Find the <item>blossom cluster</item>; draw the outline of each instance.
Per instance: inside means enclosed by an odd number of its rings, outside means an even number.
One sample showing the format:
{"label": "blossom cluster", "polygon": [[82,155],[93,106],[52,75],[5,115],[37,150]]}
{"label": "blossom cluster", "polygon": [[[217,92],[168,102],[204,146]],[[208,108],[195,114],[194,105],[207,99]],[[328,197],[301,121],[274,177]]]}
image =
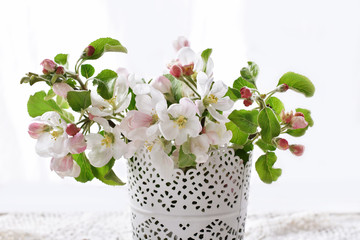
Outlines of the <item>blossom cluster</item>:
{"label": "blossom cluster", "polygon": [[[169,177],[175,168],[187,169],[206,162],[209,157],[209,151],[224,146],[232,146],[240,156],[251,151],[255,140],[257,145],[267,153],[276,149],[287,150],[298,156],[302,155],[304,149],[303,145],[289,145],[286,139],[278,137],[281,133],[302,135],[298,130],[306,130],[311,119],[308,112],[300,110],[295,113],[285,113],[281,101],[271,95],[277,92],[284,92],[290,88],[286,81],[268,94],[260,94],[255,85],[258,70],[257,65],[249,62],[249,68],[241,69],[241,77],[235,81],[232,88],[214,77],[213,71],[214,63],[211,57],[212,50],[208,49],[198,54],[191,48],[188,39],[181,37],[174,42],[176,56],[167,66],[166,73],[148,82],[122,68],[116,71],[104,70],[94,77],[95,69],[89,64],[82,64],[88,60],[95,60],[107,51],[127,52],[125,48],[116,40],[108,38],[98,40],[86,47],[75,67],[75,72],[68,71],[67,54],[58,54],[54,61],[46,58],[41,64],[43,68],[43,76],[30,73],[22,79],[22,83],[46,82],[51,88],[48,93],[38,92],[29,98],[28,109],[30,116],[36,117],[29,127],[29,135],[37,140],[36,151],[41,157],[51,157],[51,167],[60,177],[71,176],[84,182],[90,180],[94,176],[108,184],[119,183],[118,178],[113,176],[111,170],[115,160],[122,158],[130,159],[144,146],[150,154],[153,164],[160,172],[163,178]],[[235,101],[242,99],[245,107],[251,106],[255,101],[260,106],[252,110],[235,110],[231,112]],[[32,104],[38,106],[53,106],[41,112],[32,110]],[[68,108],[80,114],[79,121],[75,121]],[[99,169],[107,170],[101,175]],[[87,80],[83,83],[80,74]]]}

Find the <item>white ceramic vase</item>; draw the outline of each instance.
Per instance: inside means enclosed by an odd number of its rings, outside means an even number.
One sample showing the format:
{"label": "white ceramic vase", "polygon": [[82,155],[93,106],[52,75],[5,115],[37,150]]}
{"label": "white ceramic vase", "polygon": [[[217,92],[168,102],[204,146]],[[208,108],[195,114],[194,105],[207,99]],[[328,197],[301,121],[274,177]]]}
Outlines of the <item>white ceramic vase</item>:
{"label": "white ceramic vase", "polygon": [[244,238],[244,234],[251,168],[251,160],[244,165],[242,160],[234,154],[234,150],[230,148],[221,148],[210,153],[208,162],[202,164],[198,164],[196,169],[191,169],[184,173],[181,169],[176,169],[171,179],[164,180],[152,165],[150,156],[146,150],[140,151],[129,163],[128,182],[132,215],[133,240],[139,240],[149,239],[154,240],[195,240],[199,239],[210,240],[236,240]]}

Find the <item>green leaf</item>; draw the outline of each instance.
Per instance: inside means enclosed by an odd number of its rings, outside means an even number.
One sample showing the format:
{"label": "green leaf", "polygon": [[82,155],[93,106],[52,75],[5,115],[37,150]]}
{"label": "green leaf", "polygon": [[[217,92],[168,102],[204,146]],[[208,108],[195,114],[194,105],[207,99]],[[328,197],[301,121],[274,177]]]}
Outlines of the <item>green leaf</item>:
{"label": "green leaf", "polygon": [[106,70],[101,71],[95,78],[93,82],[94,85],[98,85],[97,91],[100,96],[105,99],[111,99],[113,96],[114,88],[116,80],[118,76],[117,73],[111,70],[107,69],[104,69]]}
{"label": "green leaf", "polygon": [[88,108],[91,104],[90,90],[86,91],[69,91],[67,95],[67,99],[70,106],[74,111],[81,112],[81,110],[84,110]]}
{"label": "green leaf", "polygon": [[59,107],[53,99],[45,100],[46,95],[45,91],[41,91],[37,92],[29,98],[27,105],[28,112],[31,117],[35,117],[43,115],[46,112],[53,111],[58,112],[62,119],[63,119],[67,122],[70,123],[74,121],[74,117],[69,113],[66,112]]}
{"label": "green leaf", "polygon": [[226,123],[227,130],[231,130],[232,132],[232,140],[231,138],[230,142],[234,143],[238,145],[243,145],[247,142],[249,135],[249,134],[242,132],[237,126],[237,125],[230,121]]}
{"label": "green leaf", "polygon": [[228,117],[233,123],[237,125],[242,132],[249,133],[255,133],[257,130],[258,124],[258,120],[257,120],[259,112],[256,110],[248,111],[250,110],[234,110]]}
{"label": "green leaf", "polygon": [[276,147],[274,145],[265,143],[262,139],[259,139],[255,144],[261,149],[265,152],[270,151],[275,151],[276,149]]}
{"label": "green leaf", "polygon": [[79,153],[81,154],[73,154],[72,156],[73,158],[80,167],[81,171],[79,176],[76,179],[75,177],[76,181],[78,181],[84,183],[88,181],[91,181],[94,177],[94,176],[91,170],[91,166],[85,154],[83,153]]}
{"label": "green leaf", "polygon": [[304,128],[300,129],[289,129],[285,132],[288,134],[295,137],[299,137],[304,135],[309,127],[312,127],[314,123],[313,119],[312,119],[310,110],[305,109],[301,108],[297,108],[296,111],[297,112],[302,112],[304,115],[305,120],[308,122],[308,126]]}
{"label": "green leaf", "polygon": [[256,86],[253,84],[244,79],[245,78],[240,77],[239,78],[235,80],[233,84],[233,88],[240,90],[242,87],[246,87],[256,89]]}
{"label": "green leaf", "polygon": [[66,83],[72,87],[73,88],[77,87],[76,86],[76,82],[77,83],[74,79],[70,78],[69,78],[64,82]]}
{"label": "green leaf", "polygon": [[193,167],[196,166],[196,157],[195,155],[190,153],[186,154],[183,150],[183,146],[180,147],[179,155],[179,159],[178,164],[179,168]]}
{"label": "green leaf", "polygon": [[289,88],[295,91],[302,93],[307,97],[309,97],[313,96],[315,91],[315,87],[311,81],[306,77],[302,75],[292,72],[288,72],[283,75],[280,79],[277,85],[286,84],[290,87]]}
{"label": "green leaf", "polygon": [[225,95],[225,96],[229,96],[229,97],[231,100],[236,101],[241,98],[241,96],[240,91],[234,88],[228,87],[228,90],[226,94]]}
{"label": "green leaf", "polygon": [[81,75],[87,79],[91,77],[95,73],[95,69],[92,65],[88,64],[84,64],[82,65],[81,66]]}
{"label": "green leaf", "polygon": [[269,184],[277,180],[280,175],[281,177],[282,171],[283,170],[272,168],[275,163],[277,159],[275,153],[271,152],[267,152],[266,154],[259,157],[255,164],[256,171],[257,171],[259,176],[262,181]]}
{"label": "green leaf", "polygon": [[46,101],[51,99],[56,96],[56,95],[53,90],[54,89],[50,89],[47,94],[44,98],[45,101],[46,99]]}
{"label": "green leaf", "polygon": [[210,56],[212,52],[212,49],[209,48],[209,49],[204,50],[201,55],[202,59],[204,63],[203,72],[206,72],[207,64]]}
{"label": "green leaf", "polygon": [[241,160],[242,158],[243,162],[244,166],[245,166],[247,162],[248,162],[250,158],[251,152],[247,152],[242,149],[237,149],[235,152],[235,156],[238,156]]}
{"label": "green leaf", "polygon": [[128,107],[128,110],[135,110],[136,106],[136,102],[135,100],[136,96],[133,92],[131,88],[129,88],[129,92],[131,95],[131,99],[130,103]]}
{"label": "green leaf", "polygon": [[257,77],[259,72],[259,68],[257,64],[253,62],[250,61],[248,62],[249,70],[251,74],[254,79],[255,81]]}
{"label": "green leaf", "polygon": [[68,61],[68,54],[57,54],[54,59],[55,62],[61,65],[66,65]]}
{"label": "green leaf", "polygon": [[105,52],[120,52],[127,53],[127,49],[121,45],[121,43],[117,40],[110,38],[102,38],[98,39],[89,44],[95,48],[95,50],[92,56],[85,56],[83,54],[82,58],[88,60],[92,60],[100,58]]}
{"label": "green leaf", "polygon": [[182,94],[183,87],[182,82],[173,77],[171,74],[165,74],[164,76],[170,80],[171,84],[171,89],[172,95],[173,95],[176,102],[179,102],[182,97],[183,97],[183,92]]}
{"label": "green leaf", "polygon": [[271,107],[276,114],[279,120],[280,120],[280,115],[281,111],[285,109],[284,104],[283,105],[282,101],[275,97],[271,97],[266,101],[266,105],[269,107]]}
{"label": "green leaf", "polygon": [[251,80],[251,83],[253,78],[253,77],[249,69],[245,67],[243,67],[240,72],[241,76],[246,80],[250,82],[249,80]]}
{"label": "green leaf", "polygon": [[95,177],[104,183],[108,185],[116,186],[117,185],[125,185],[125,183],[119,179],[113,171],[112,168],[115,162],[115,160],[113,157],[106,165],[100,168],[95,168],[97,167],[91,166],[91,168],[92,172]]}
{"label": "green leaf", "polygon": [[260,111],[260,112],[258,116],[258,122],[261,129],[260,133],[262,138],[266,143],[270,144],[272,143],[272,139],[280,134],[280,125],[272,109],[271,109],[267,107]]}
{"label": "green leaf", "polygon": [[58,106],[62,109],[67,109],[69,108],[69,104],[68,103],[64,98],[58,95],[56,97],[56,102]]}

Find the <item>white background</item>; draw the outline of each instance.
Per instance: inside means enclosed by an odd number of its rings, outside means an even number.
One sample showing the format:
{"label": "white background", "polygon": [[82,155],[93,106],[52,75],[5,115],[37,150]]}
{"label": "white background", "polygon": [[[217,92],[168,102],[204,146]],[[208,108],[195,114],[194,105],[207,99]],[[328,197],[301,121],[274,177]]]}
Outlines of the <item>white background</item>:
{"label": "white background", "polygon": [[[289,92],[280,96],[289,111],[297,107],[311,108],[315,124],[305,137],[297,139],[288,137],[289,142],[305,144],[306,153],[300,159],[287,152],[278,152],[279,159],[275,166],[283,168],[283,174],[278,181],[270,185],[262,183],[254,170],[251,186],[249,213],[280,211],[360,211],[360,139],[360,75],[360,2],[355,0],[329,1],[304,0],[300,1],[280,0],[176,1],[169,0],[143,1],[26,1],[1,1],[0,33],[0,211],[41,211],[120,210],[126,206],[126,187],[107,187],[96,181],[85,184],[76,183],[72,178],[63,180],[49,170],[49,160],[37,157],[34,150],[35,141],[28,136],[27,127],[31,119],[26,113],[26,103],[29,95],[46,86],[40,84],[36,86],[18,85],[24,72],[41,72],[40,62],[45,58],[52,58],[58,53],[70,53],[70,60],[73,65],[81,52],[91,41],[101,37],[114,37],[128,48],[128,55],[108,53],[95,64],[98,71],[104,68],[116,69],[121,66],[148,78],[160,75],[174,55],[171,42],[181,34],[189,38],[196,52],[211,47],[215,64],[215,78],[230,84],[238,77],[240,68],[245,66],[247,60],[255,61],[260,67],[259,85],[264,92],[271,90],[284,72],[293,71],[304,74],[313,81],[317,89],[314,97],[308,99],[301,95]],[[115,167],[119,176],[125,176],[124,161],[119,161]],[[259,156],[260,151],[255,151],[255,157]]]}

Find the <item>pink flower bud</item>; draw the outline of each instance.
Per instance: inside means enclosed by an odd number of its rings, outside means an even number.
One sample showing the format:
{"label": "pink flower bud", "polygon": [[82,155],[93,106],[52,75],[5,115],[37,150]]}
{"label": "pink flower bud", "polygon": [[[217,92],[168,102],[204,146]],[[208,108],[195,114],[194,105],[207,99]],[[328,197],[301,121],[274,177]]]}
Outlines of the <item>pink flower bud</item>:
{"label": "pink flower bud", "polygon": [[299,129],[304,128],[308,126],[308,124],[304,117],[302,116],[294,116],[291,120],[290,124],[293,129]]}
{"label": "pink flower bud", "polygon": [[56,73],[57,74],[62,75],[66,72],[65,71],[64,67],[60,66],[58,68],[57,66]]}
{"label": "pink flower bud", "polygon": [[240,90],[241,96],[241,98],[250,98],[252,95],[252,93],[250,89],[246,87],[242,87]]}
{"label": "pink flower bud", "polygon": [[170,69],[170,74],[177,78],[178,78],[183,75],[183,71],[181,66],[177,65],[172,65]]}
{"label": "pink flower bud", "polygon": [[38,123],[34,122],[35,123],[31,123],[28,128],[28,132],[31,137],[35,139],[39,138],[40,135],[47,130],[49,126],[46,124],[42,123]]}
{"label": "pink flower bud", "polygon": [[56,70],[56,66],[57,66],[55,62],[49,59],[44,59],[41,63],[41,64],[46,71],[50,72],[54,72]]}
{"label": "pink flower bud", "polygon": [[50,168],[51,170],[56,172],[62,178],[66,176],[74,177],[78,177],[80,175],[81,169],[73,159],[71,155],[67,155],[67,156],[59,158],[53,158],[51,159]]}
{"label": "pink flower bud", "polygon": [[77,133],[76,135],[69,139],[69,149],[70,153],[74,154],[78,154],[84,152],[87,146],[87,145],[85,141],[84,135],[81,133]]}
{"label": "pink flower bud", "polygon": [[71,86],[66,83],[57,83],[53,84],[53,89],[54,93],[62,97],[67,98],[67,94],[69,91],[73,91],[74,90]]}
{"label": "pink flower bud", "polygon": [[283,123],[287,124],[290,123],[293,117],[294,116],[292,111],[287,113],[286,114],[284,110],[282,110],[280,114],[280,117]]}
{"label": "pink flower bud", "polygon": [[278,89],[279,92],[286,92],[289,88],[290,87],[286,84],[283,84],[279,86]]}
{"label": "pink flower bud", "polygon": [[179,51],[181,48],[186,47],[190,47],[190,43],[189,42],[185,37],[181,36],[180,36],[173,42],[173,46],[176,51]]}
{"label": "pink flower bud", "polygon": [[294,155],[299,156],[303,155],[304,151],[304,147],[305,148],[303,145],[299,145],[295,144],[294,145],[290,145],[290,150]]}
{"label": "pink flower bud", "polygon": [[90,44],[86,49],[85,47],[84,53],[87,54],[85,55],[89,57],[93,55],[95,51],[95,48],[92,46]]}
{"label": "pink flower bud", "polygon": [[171,83],[169,79],[164,76],[161,76],[157,78],[151,83],[152,87],[153,87],[158,90],[162,93],[170,93],[171,89]]}
{"label": "pink flower bud", "polygon": [[286,139],[282,138],[277,138],[275,141],[277,148],[281,150],[287,150],[289,147],[288,141]]}
{"label": "pink flower bud", "polygon": [[253,104],[253,100],[249,99],[245,99],[243,102],[246,107],[247,107]]}
{"label": "pink flower bud", "polygon": [[75,124],[68,124],[66,129],[66,133],[70,136],[74,136],[82,129],[78,128]]}

